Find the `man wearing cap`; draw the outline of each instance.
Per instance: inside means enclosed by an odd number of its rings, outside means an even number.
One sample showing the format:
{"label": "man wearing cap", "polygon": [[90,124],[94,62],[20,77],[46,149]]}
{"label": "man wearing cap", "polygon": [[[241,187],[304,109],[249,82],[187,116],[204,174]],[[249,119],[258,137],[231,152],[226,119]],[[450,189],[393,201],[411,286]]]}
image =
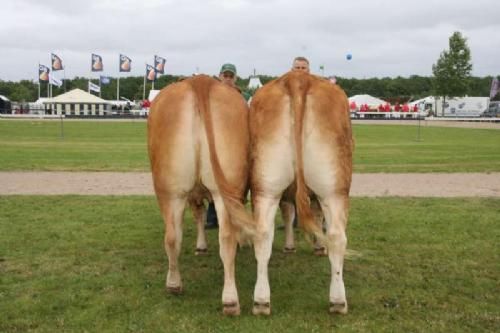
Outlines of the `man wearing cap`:
{"label": "man wearing cap", "polygon": [[[251,97],[248,93],[242,92],[240,88],[236,84],[237,76],[236,65],[229,63],[224,63],[220,69],[219,78],[222,83],[234,88],[238,90],[242,94],[246,101]],[[209,202],[206,217],[206,223],[205,228],[211,229],[218,227],[218,221],[216,213],[215,206],[213,202]]]}

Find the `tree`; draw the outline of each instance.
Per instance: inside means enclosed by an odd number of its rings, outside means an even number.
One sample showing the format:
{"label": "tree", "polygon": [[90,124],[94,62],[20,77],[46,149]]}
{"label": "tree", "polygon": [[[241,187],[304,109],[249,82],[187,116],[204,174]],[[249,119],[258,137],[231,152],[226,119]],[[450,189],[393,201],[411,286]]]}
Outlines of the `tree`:
{"label": "tree", "polygon": [[446,96],[464,96],[467,92],[469,87],[470,73],[472,69],[470,50],[467,44],[466,38],[462,36],[460,32],[454,32],[449,40],[449,50],[442,52],[436,64],[431,67],[434,75],[434,90],[437,96],[443,96],[443,104],[442,115],[444,115],[444,108]]}

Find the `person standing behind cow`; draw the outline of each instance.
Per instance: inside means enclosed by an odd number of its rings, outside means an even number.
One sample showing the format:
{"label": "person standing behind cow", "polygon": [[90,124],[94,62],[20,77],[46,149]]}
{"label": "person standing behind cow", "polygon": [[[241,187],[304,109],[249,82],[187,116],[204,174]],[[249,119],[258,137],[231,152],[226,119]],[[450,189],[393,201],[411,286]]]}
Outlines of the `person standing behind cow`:
{"label": "person standing behind cow", "polygon": [[[238,90],[242,94],[247,102],[251,96],[242,92],[236,84],[237,78],[237,73],[236,66],[230,63],[222,64],[219,75],[219,79],[222,83],[227,85]],[[215,206],[213,202],[209,202],[206,217],[206,221],[205,228],[208,229],[218,228],[218,221],[216,213]]]}
{"label": "person standing behind cow", "polygon": [[300,56],[298,57],[296,57],[293,62],[292,69],[294,71],[303,71],[309,73],[310,71],[309,62],[307,58]]}

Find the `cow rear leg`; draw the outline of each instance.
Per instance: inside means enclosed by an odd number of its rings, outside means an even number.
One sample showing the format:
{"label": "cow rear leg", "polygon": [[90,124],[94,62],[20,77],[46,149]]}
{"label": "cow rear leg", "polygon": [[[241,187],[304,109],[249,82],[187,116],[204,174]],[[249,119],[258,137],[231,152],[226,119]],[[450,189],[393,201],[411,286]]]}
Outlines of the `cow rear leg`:
{"label": "cow rear leg", "polygon": [[165,225],[164,245],[168,258],[168,271],[166,279],[166,291],[173,294],[178,294],[182,293],[182,284],[178,261],[181,249],[182,239],[182,221],[186,200],[182,198],[169,198],[171,199],[159,198],[160,206]]}
{"label": "cow rear leg", "polygon": [[240,315],[240,307],[238,294],[235,279],[235,261],[237,245],[237,235],[238,231],[231,223],[226,209],[221,197],[219,196],[214,196],[214,201],[219,223],[219,252],[224,268],[224,283],[222,295],[223,313],[224,315],[235,316]]}
{"label": "cow rear leg", "polygon": [[297,252],[295,250],[293,223],[295,216],[295,208],[294,204],[282,200],[279,204],[280,210],[281,210],[282,218],[284,224],[285,238],[285,244],[283,252],[288,254]]}
{"label": "cow rear leg", "polygon": [[198,201],[191,201],[190,203],[191,209],[193,213],[193,217],[195,221],[197,230],[197,237],[196,244],[195,255],[205,255],[208,253],[207,248],[206,233],[205,229],[206,211],[205,206],[202,200]]}
{"label": "cow rear leg", "polygon": [[329,247],[328,255],[331,265],[331,278],[329,298],[330,300],[330,305],[329,312],[334,313],[347,314],[348,308],[343,278],[343,265],[347,242],[346,231],[348,212],[349,200],[348,196],[335,195],[330,198],[328,198],[322,202],[323,209],[327,222],[327,229],[328,249]]}
{"label": "cow rear leg", "polygon": [[255,315],[270,315],[271,311],[270,300],[270,288],[268,274],[268,266],[272,250],[272,244],[274,236],[274,220],[279,201],[277,198],[270,198],[256,197],[254,201],[255,205],[254,210],[257,221],[257,234],[254,238],[254,243],[255,255],[257,262],[257,279],[254,294],[254,304],[252,312]]}

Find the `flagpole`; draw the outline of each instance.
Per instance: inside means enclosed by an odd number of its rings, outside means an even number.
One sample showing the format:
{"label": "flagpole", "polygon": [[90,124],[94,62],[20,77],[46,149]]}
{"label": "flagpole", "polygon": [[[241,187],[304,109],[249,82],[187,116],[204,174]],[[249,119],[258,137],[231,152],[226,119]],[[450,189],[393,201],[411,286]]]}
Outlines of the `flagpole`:
{"label": "flagpole", "polygon": [[65,65],[63,68],[64,83],[64,92],[66,92],[66,84],[65,69]]}
{"label": "flagpole", "polygon": [[99,78],[99,97],[101,97],[101,91],[102,93],[101,84],[101,75]]}
{"label": "flagpole", "polygon": [[147,71],[144,76],[143,92],[143,100],[145,100],[146,84],[146,79]]}
{"label": "flagpole", "polygon": [[41,90],[40,83],[40,64],[39,62],[38,71],[38,75],[37,73],[38,81],[38,99],[40,99]]}
{"label": "flagpole", "polygon": [[121,74],[118,74],[117,83],[117,100],[118,102],[120,100],[119,95],[120,81],[120,77],[119,75]]}

